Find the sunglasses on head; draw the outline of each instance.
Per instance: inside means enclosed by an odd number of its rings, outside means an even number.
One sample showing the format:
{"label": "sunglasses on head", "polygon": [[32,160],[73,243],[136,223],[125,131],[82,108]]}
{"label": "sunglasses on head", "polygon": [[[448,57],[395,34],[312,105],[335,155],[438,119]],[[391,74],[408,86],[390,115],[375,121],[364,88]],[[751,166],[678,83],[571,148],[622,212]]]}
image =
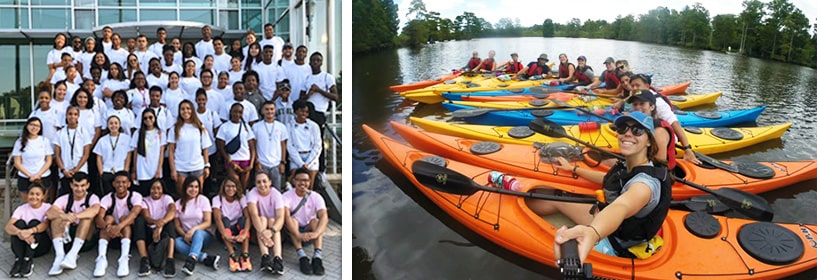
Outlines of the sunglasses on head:
{"label": "sunglasses on head", "polygon": [[620,127],[616,127],[615,130],[619,135],[623,135],[624,134],[628,132],[626,131],[631,131],[634,136],[640,136],[646,133],[647,129],[638,125],[639,124],[635,124],[633,125],[625,125]]}

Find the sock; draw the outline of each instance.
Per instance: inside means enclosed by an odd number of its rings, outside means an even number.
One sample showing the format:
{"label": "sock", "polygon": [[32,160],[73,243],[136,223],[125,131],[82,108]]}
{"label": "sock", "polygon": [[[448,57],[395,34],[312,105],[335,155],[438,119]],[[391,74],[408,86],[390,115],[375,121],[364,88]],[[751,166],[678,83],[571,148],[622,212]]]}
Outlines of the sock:
{"label": "sock", "polygon": [[98,256],[100,256],[105,257],[107,253],[108,240],[102,239],[100,239],[98,243],[99,247],[98,248]]}
{"label": "sock", "polygon": [[129,255],[129,253],[131,246],[131,240],[127,238],[122,238],[121,243],[121,251],[120,260],[124,259],[127,260]]}
{"label": "sock", "polygon": [[306,255],[303,249],[302,248],[298,248],[296,252],[297,252],[299,258],[304,257],[306,257]]}
{"label": "sock", "polygon": [[321,258],[321,254],[322,250],[320,249],[315,249],[314,252],[313,258]]}
{"label": "sock", "polygon": [[57,238],[52,239],[53,246],[55,251],[55,260],[61,260],[65,255],[63,244],[63,237],[59,237]]}
{"label": "sock", "polygon": [[68,254],[73,256],[77,256],[80,250],[84,244],[84,240],[79,238],[75,238],[71,248]]}

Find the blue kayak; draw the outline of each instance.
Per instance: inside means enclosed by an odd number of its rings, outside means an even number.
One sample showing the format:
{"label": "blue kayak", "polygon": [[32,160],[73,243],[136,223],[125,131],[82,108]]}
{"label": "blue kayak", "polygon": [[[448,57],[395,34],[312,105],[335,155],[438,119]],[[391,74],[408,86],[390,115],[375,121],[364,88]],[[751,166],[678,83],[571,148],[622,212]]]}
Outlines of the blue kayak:
{"label": "blue kayak", "polygon": [[506,90],[477,91],[473,92],[446,92],[442,93],[443,98],[454,101],[465,101],[461,96],[503,96],[526,95],[546,94],[548,92],[573,90],[578,84],[562,84],[555,86],[545,85],[533,87],[516,89]]}
{"label": "blue kayak", "polygon": [[[607,121],[574,109],[556,109],[554,110],[525,110],[503,111],[492,111],[476,116],[464,118],[466,122],[476,124],[502,126],[527,126],[531,121],[537,117],[542,117],[562,125],[577,125],[584,122],[607,122]],[[741,110],[685,112],[680,111],[676,112],[679,121],[682,126],[705,127],[720,127],[733,126],[742,123],[755,121],[765,109],[765,105],[754,108]],[[455,104],[448,102],[441,103],[448,111],[479,109],[475,107]],[[604,112],[604,116],[610,119],[614,119],[615,117],[608,112]]]}

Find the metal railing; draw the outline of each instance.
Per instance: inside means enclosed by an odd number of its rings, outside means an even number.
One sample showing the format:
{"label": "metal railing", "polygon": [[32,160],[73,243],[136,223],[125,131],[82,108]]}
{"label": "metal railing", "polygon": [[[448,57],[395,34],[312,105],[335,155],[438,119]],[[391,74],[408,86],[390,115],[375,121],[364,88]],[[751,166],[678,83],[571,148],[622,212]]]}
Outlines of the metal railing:
{"label": "metal railing", "polygon": [[[6,172],[5,180],[5,184],[3,192],[3,213],[0,221],[2,221],[2,226],[5,226],[8,222],[11,215],[12,208],[13,204],[13,196],[16,197],[17,195],[16,188],[14,188],[12,184],[12,180],[16,174],[16,170],[13,163],[13,157],[9,156],[8,160],[6,162],[5,172]],[[8,241],[9,236],[3,231],[2,237],[4,241]]]}
{"label": "metal railing", "polygon": [[341,122],[340,124],[342,113],[342,105],[335,106],[335,102],[330,102],[330,111],[328,120],[327,120],[325,128],[331,138],[323,140],[326,142],[327,140],[330,144],[327,151],[327,165],[326,174],[338,174],[342,171],[340,169],[341,161],[340,154],[342,154],[341,149],[341,138],[336,134],[342,127]]}

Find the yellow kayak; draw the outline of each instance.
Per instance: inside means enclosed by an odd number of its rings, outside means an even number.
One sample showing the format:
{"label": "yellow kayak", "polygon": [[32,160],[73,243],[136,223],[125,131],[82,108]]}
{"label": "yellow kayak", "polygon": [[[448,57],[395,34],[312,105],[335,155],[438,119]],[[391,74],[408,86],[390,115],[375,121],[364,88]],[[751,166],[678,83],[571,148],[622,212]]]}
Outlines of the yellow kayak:
{"label": "yellow kayak", "polygon": [[[539,108],[555,107],[559,106],[549,102],[546,106],[538,106],[535,99],[530,101],[507,101],[487,102],[465,101],[449,101],[455,104],[483,108],[508,109]],[[685,109],[707,104],[714,104],[723,93],[719,90],[718,92],[680,96],[669,96],[671,103],[681,109]],[[575,106],[608,106],[612,104],[611,100],[607,98],[600,98],[590,101],[585,101],[577,96],[566,103]]]}
{"label": "yellow kayak", "polygon": [[[793,123],[785,123],[777,125],[757,127],[723,128],[689,128],[685,129],[686,136],[695,151],[704,154],[713,154],[732,151],[766,141],[780,138]],[[545,143],[560,142],[576,143],[566,138],[554,138],[536,133],[525,127],[475,125],[434,121],[410,116],[410,121],[417,126],[429,132],[444,134],[465,138],[506,143],[531,145],[535,142]],[[618,151],[618,143],[615,132],[611,128],[611,124],[600,124],[598,128],[590,131],[580,130],[579,126],[564,126],[567,134],[600,147],[614,151]],[[683,155],[683,150],[676,149],[678,156]]]}

